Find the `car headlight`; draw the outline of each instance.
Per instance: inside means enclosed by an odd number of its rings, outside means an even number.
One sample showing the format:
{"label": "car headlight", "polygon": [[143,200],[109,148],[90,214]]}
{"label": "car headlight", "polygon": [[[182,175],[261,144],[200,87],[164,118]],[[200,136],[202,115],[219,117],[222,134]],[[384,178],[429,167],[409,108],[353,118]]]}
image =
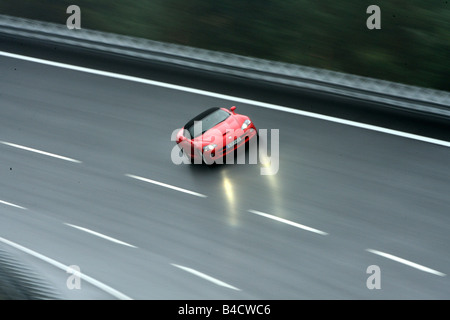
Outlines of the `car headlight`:
{"label": "car headlight", "polygon": [[242,130],[244,130],[248,128],[248,127],[251,123],[251,121],[249,120],[245,120],[242,126],[241,127]]}
{"label": "car headlight", "polygon": [[215,144],[210,144],[204,147],[203,148],[204,153],[206,151],[210,151],[214,150],[215,146],[216,147],[218,146]]}

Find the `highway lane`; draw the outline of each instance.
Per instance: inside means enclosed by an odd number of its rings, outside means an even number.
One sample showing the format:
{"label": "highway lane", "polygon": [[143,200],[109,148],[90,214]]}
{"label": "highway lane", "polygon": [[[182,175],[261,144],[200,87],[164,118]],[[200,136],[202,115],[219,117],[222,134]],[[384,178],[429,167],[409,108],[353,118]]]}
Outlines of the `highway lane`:
{"label": "highway lane", "polygon": [[[259,129],[280,129],[280,165],[277,175],[265,176],[260,174],[261,165],[227,165],[214,168],[173,164],[169,155],[175,143],[170,140],[171,133],[193,115],[212,105],[230,106],[236,103],[230,101],[0,57],[0,97],[1,105],[0,140],[77,159],[82,163],[73,163],[0,144],[0,199],[28,208],[24,210],[4,205],[0,208],[0,236],[67,264],[76,264],[88,274],[135,299],[362,299],[396,298],[417,299],[449,299],[448,277],[427,273],[366,251],[369,248],[393,254],[448,274],[450,265],[448,254],[449,235],[450,153],[446,147],[248,105],[239,103],[237,111],[250,115]],[[254,214],[250,209],[278,216],[329,233],[320,235]],[[374,264],[381,267],[382,290],[370,290],[366,288],[367,267]],[[133,174],[203,194],[208,197],[202,198],[129,178],[126,174]],[[124,246],[70,227],[66,223],[87,228],[133,245],[135,248]],[[230,285],[238,290],[228,288],[179,268],[174,265],[191,268]]]}
{"label": "highway lane", "polygon": [[93,50],[30,39],[16,36],[1,35],[0,47],[2,50],[63,63],[76,65],[149,79],[154,79],[166,83],[201,89],[254,100],[277,104],[293,108],[299,107],[299,101],[303,110],[380,126],[417,134],[447,141],[450,141],[450,130],[448,130],[448,119],[443,119],[425,114],[410,113],[378,103],[369,102],[358,99],[342,97],[312,90],[276,85],[262,81],[249,80],[239,77],[219,75],[159,62],[128,58],[124,64],[124,57],[119,55],[110,55]]}

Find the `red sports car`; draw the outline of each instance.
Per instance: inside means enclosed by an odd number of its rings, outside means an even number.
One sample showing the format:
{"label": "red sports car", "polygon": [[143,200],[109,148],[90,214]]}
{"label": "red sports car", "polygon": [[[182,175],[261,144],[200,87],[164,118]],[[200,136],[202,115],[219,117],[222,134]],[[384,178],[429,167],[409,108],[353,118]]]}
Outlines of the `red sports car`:
{"label": "red sports car", "polygon": [[204,163],[206,164],[221,163],[224,157],[231,152],[233,152],[238,148],[245,145],[251,139],[258,136],[257,131],[251,119],[247,116],[235,113],[236,106],[234,106],[229,109],[216,107],[208,109],[195,117],[185,124],[179,131],[176,137],[176,142],[190,161],[192,163]]}

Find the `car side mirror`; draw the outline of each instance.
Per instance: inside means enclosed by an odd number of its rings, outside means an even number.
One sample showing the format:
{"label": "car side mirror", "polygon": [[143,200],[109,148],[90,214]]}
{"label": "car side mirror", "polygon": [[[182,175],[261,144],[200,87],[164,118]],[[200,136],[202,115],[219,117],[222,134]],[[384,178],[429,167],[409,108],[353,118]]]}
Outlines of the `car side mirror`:
{"label": "car side mirror", "polygon": [[231,110],[233,114],[235,114],[236,106],[233,106],[229,109]]}

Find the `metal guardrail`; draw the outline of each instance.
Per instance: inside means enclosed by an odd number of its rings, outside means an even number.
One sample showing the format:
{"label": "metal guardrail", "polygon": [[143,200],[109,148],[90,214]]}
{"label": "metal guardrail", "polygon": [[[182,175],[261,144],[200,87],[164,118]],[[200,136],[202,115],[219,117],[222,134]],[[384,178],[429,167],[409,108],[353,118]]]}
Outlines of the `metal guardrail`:
{"label": "metal guardrail", "polygon": [[0,33],[20,36],[43,40],[119,54],[190,67],[222,74],[231,75],[309,89],[387,104],[391,106],[415,111],[424,112],[446,117],[450,117],[450,92],[419,87],[321,69],[242,56],[234,54],[213,51],[132,37],[86,29],[76,29],[70,30],[63,24],[57,24],[15,17],[0,15]]}

